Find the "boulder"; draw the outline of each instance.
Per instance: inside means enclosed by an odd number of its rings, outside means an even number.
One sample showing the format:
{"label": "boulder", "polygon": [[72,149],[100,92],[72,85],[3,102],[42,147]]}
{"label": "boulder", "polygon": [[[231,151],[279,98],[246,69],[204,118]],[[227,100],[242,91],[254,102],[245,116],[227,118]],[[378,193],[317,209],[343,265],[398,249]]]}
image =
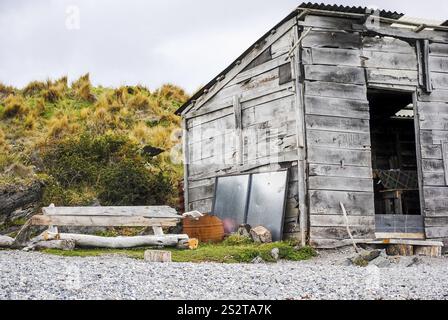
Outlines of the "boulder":
{"label": "boulder", "polygon": [[0,235],[0,248],[9,247],[13,244],[14,240],[14,239],[8,236],[4,236]]}
{"label": "boulder", "polygon": [[[38,180],[27,185],[5,185],[0,187],[0,224],[4,223],[4,222],[27,216],[33,213],[34,204],[39,203],[42,193],[43,184]],[[31,211],[28,210],[32,207]]]}
{"label": "boulder", "polygon": [[241,224],[243,225],[240,225],[236,233],[240,236],[245,237],[251,237],[250,232],[251,228],[250,225],[246,224]]}
{"label": "boulder", "polygon": [[250,231],[250,235],[254,242],[259,243],[271,243],[272,241],[272,236],[270,231],[264,227],[262,226],[258,226],[256,227],[251,229]]}
{"label": "boulder", "polygon": [[258,256],[252,260],[251,263],[256,264],[266,263],[265,262],[260,256]]}

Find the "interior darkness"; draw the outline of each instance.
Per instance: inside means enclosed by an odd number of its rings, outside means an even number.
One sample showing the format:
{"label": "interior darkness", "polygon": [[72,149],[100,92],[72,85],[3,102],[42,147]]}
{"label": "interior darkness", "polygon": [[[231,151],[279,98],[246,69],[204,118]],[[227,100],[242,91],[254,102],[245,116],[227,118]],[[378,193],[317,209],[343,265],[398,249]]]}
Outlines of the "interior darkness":
{"label": "interior darkness", "polygon": [[393,214],[420,215],[420,207],[418,183],[416,148],[412,94],[392,91],[369,90],[368,95],[370,114],[370,120],[373,176],[374,176],[375,214]]}

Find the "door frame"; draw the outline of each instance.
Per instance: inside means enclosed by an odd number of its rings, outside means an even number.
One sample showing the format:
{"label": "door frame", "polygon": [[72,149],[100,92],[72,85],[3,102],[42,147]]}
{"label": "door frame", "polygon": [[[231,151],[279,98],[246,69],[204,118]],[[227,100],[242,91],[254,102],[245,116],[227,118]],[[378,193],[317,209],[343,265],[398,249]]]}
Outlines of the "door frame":
{"label": "door frame", "polygon": [[[367,85],[367,93],[369,89],[374,89],[387,91],[402,92],[408,93],[412,95],[412,99],[414,115],[414,128],[415,142],[417,162],[417,171],[419,192],[420,210],[420,214],[423,220],[423,235],[426,240],[425,221],[425,211],[424,190],[422,165],[420,133],[420,116],[418,110],[418,96],[419,88],[416,86],[396,86],[384,84],[376,84],[374,85]],[[376,222],[375,224],[375,231],[376,229]]]}

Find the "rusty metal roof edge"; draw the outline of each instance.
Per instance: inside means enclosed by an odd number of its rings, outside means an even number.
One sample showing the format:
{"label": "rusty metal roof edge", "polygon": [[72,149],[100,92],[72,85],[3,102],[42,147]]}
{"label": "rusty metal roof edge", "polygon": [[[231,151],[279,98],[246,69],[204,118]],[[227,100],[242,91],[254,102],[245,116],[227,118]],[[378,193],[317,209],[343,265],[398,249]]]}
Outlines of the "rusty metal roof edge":
{"label": "rusty metal roof edge", "polygon": [[[180,115],[192,102],[196,100],[204,94],[204,91],[209,89],[217,82],[219,78],[226,75],[237,63],[239,61],[247,55],[256,45],[262,41],[271,34],[271,30],[276,29],[290,19],[298,15],[298,13],[307,9],[320,9],[318,8],[320,5],[321,10],[327,11],[332,10],[336,9],[343,13],[363,13],[367,14],[367,7],[355,7],[331,5],[319,4],[310,2],[306,3],[304,2],[278,23],[255,42],[236,59],[225,69],[199,90],[186,102],[178,109],[175,112],[176,115]],[[380,16],[389,18],[388,14],[394,14],[401,18],[404,14],[382,10],[380,12]],[[348,11],[340,11],[345,9],[346,10],[353,10],[352,12]],[[313,8],[309,8],[306,6],[316,6]]]}

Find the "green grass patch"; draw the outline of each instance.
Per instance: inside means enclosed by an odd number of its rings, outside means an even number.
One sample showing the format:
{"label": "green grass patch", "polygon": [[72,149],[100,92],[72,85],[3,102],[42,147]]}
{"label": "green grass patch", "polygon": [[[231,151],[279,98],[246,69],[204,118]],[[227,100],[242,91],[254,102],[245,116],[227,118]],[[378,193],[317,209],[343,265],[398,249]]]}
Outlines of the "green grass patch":
{"label": "green grass patch", "polygon": [[[280,259],[292,261],[298,261],[311,259],[315,255],[315,251],[311,247],[306,247],[296,250],[291,242],[278,242],[266,244],[252,244],[229,245],[225,243],[221,244],[201,244],[197,250],[182,250],[170,248],[163,249],[172,251],[172,258],[173,262],[190,262],[197,263],[206,262],[229,263],[249,263],[258,256],[262,257],[265,262],[276,262],[271,256],[271,251],[274,247],[279,249],[279,255]],[[138,259],[143,259],[144,255],[144,251],[151,248],[138,248],[134,249],[78,249],[71,251],[66,251],[50,249],[42,251],[45,253],[62,256],[77,257],[87,257],[116,254]]]}

